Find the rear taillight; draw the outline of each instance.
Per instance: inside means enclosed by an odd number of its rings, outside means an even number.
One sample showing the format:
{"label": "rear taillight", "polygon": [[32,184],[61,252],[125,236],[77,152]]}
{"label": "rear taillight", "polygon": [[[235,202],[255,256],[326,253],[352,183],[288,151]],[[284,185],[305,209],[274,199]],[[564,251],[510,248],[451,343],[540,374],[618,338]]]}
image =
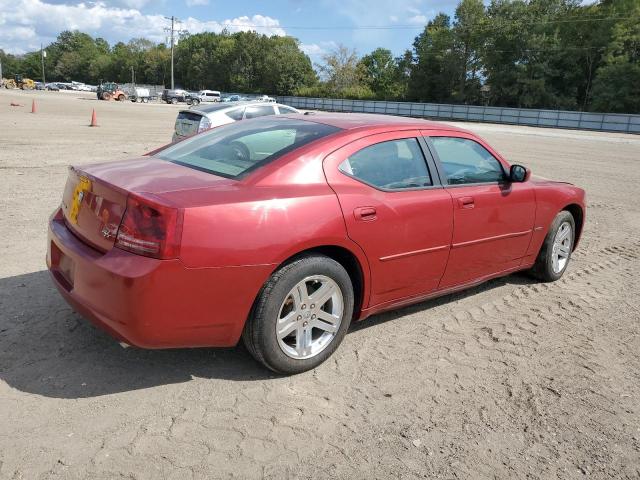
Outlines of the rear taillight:
{"label": "rear taillight", "polygon": [[177,258],[179,254],[182,226],[183,213],[180,209],[169,207],[155,203],[146,198],[129,195],[125,212],[118,230],[115,245],[120,248],[137,254],[160,259]]}
{"label": "rear taillight", "polygon": [[207,130],[211,127],[211,122],[209,118],[203,115],[199,123],[198,129],[198,133]]}

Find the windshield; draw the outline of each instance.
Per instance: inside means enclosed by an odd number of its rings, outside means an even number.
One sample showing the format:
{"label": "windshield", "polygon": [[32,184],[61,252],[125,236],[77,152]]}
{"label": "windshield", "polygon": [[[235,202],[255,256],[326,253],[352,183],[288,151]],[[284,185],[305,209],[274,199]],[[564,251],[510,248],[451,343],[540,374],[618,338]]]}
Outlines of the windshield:
{"label": "windshield", "polygon": [[295,149],[340,130],[333,126],[298,120],[270,117],[267,119],[247,120],[223,126],[181,142],[158,153],[157,157],[175,163],[229,178],[237,178]]}

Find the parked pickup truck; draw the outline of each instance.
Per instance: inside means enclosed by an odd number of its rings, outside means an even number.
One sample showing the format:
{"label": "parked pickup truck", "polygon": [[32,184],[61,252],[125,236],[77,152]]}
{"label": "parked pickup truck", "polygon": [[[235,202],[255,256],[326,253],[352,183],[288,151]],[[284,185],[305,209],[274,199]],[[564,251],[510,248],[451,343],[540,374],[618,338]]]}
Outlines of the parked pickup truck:
{"label": "parked pickup truck", "polygon": [[162,94],[161,99],[167,103],[176,104],[180,102],[186,102],[190,95],[186,90],[178,89],[165,89]]}

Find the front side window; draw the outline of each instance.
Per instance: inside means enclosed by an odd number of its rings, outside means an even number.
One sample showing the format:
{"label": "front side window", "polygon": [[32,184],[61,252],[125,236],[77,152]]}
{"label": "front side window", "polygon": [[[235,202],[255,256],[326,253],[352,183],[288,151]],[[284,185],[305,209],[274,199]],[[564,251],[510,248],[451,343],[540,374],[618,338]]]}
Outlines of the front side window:
{"label": "front side window", "polygon": [[247,119],[259,117],[264,116],[274,115],[276,110],[271,106],[250,106],[246,108],[245,117]]}
{"label": "front side window", "polygon": [[480,144],[470,139],[451,137],[430,137],[442,165],[449,185],[471,184],[478,183],[491,183],[504,181],[505,174],[500,162]]}
{"label": "front side window", "polygon": [[289,107],[283,106],[278,106],[278,107],[280,114],[284,114],[297,113],[294,109]]}
{"label": "front side window", "polygon": [[353,154],[339,165],[339,170],[346,174],[373,186],[387,190],[397,190],[426,187],[433,185],[431,177],[423,154],[416,138],[409,138],[378,143],[364,148]]}
{"label": "front side window", "polygon": [[229,178],[236,178],[304,145],[341,130],[335,127],[311,122],[287,119],[280,117],[272,117],[250,122],[235,122],[209,131],[175,144],[159,152],[156,157],[178,164]]}

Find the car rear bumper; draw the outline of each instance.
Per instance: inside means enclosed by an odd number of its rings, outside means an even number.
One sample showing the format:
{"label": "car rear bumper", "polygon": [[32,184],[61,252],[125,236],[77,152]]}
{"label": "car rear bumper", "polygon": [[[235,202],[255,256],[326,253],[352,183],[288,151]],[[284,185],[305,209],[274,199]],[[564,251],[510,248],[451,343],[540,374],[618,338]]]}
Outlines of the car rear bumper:
{"label": "car rear bumper", "polygon": [[209,268],[186,268],[180,260],[158,260],[137,255],[115,248],[104,254],[85,244],[68,229],[58,209],[49,220],[47,264],[54,283],[67,302],[80,314],[121,341],[143,348],[168,348],[208,346],[217,347],[235,346],[238,341],[256,295],[274,267],[268,265]]}

